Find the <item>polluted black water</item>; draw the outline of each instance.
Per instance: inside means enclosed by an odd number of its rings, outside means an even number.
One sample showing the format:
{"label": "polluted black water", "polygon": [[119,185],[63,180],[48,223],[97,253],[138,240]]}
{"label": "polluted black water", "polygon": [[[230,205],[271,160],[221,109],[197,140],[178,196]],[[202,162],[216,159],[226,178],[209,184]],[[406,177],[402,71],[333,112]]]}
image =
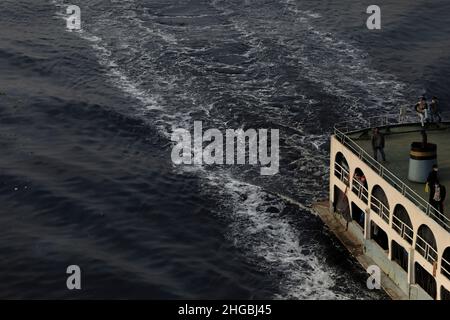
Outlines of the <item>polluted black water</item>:
{"label": "polluted black water", "polygon": [[[368,30],[365,24],[367,3],[350,1],[284,0],[60,0],[1,0],[0,5],[0,144],[3,152],[0,158],[0,298],[70,298],[305,299],[387,299],[383,292],[366,289],[366,274],[310,210],[312,202],[328,197],[328,142],[334,122],[396,112],[399,105],[412,104],[420,94],[438,95],[444,107],[449,98],[450,46],[449,1],[382,1],[382,30]],[[230,129],[263,128],[280,130],[280,173],[263,177],[254,166],[175,166],[171,159],[171,133],[177,128],[192,129],[194,121],[202,121],[204,128]],[[83,291],[69,291],[66,287],[66,267],[77,264],[83,272]],[[68,4],[81,7],[82,31],[68,31],[64,20]],[[280,195],[296,200],[293,204]]]}

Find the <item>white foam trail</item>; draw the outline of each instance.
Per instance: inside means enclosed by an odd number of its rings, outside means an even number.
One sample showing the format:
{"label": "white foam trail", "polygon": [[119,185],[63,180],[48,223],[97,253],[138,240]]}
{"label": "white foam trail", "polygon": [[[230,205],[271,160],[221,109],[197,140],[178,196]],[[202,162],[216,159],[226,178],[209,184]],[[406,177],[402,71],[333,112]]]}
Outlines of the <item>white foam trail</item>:
{"label": "white foam trail", "polygon": [[[105,67],[112,82],[119,85],[121,90],[125,93],[140,101],[145,109],[142,111],[160,110],[161,106],[158,101],[156,96],[141,88],[137,82],[133,81],[112,57],[112,52],[107,47],[102,44],[103,40],[99,37],[90,33],[84,29],[76,31],[67,31],[76,33],[79,36],[90,43],[99,63],[104,67]],[[52,0],[52,3],[59,8],[67,7],[62,0]],[[59,18],[66,20],[65,15],[58,11],[56,14]]]}
{"label": "white foam trail", "polygon": [[312,250],[304,250],[309,248],[299,243],[297,232],[288,221],[280,216],[285,207],[284,202],[264,192],[260,187],[237,180],[226,174],[217,176],[209,175],[210,185],[224,186],[225,196],[232,198],[231,204],[233,208],[231,230],[230,236],[237,246],[242,248],[249,253],[249,259],[258,261],[264,268],[272,269],[283,274],[280,285],[282,292],[274,297],[280,299],[344,299],[349,298],[333,291],[334,282],[332,270],[326,267],[315,254]]}
{"label": "white foam trail", "polygon": [[[305,254],[306,247],[298,242],[297,230],[291,226],[288,220],[280,215],[285,206],[284,201],[271,195],[258,186],[239,181],[228,173],[216,171],[208,171],[203,167],[191,167],[177,167],[176,169],[194,172],[206,182],[209,187],[216,187],[224,197],[223,202],[230,205],[230,212],[224,212],[232,221],[229,235],[231,240],[235,242],[237,246],[244,248],[248,254],[249,259],[253,259],[261,263],[261,267],[284,274],[280,286],[281,291],[277,298],[318,299],[322,298],[343,299],[348,297],[334,292],[334,271],[321,261],[312,250]],[[144,110],[167,109],[158,101],[158,97],[141,88],[138,81],[127,74],[113,58],[113,54],[103,39],[87,31],[76,33],[90,43],[100,64],[105,67],[113,84],[123,91],[141,102]],[[328,138],[324,135],[298,136],[303,141],[299,146],[302,156],[312,159],[308,165],[313,166],[322,172],[326,171],[324,158],[312,155]],[[153,30],[145,26],[142,21],[134,16],[130,21],[148,34],[157,35],[170,45],[178,45],[178,40],[174,37],[166,34],[159,30]],[[160,120],[162,128],[168,124],[179,126],[184,120],[177,114],[166,114]],[[254,50],[260,50],[257,38],[250,33],[246,33],[247,37]],[[299,188],[307,192],[306,183],[311,188],[312,179],[299,183]],[[259,91],[259,95],[270,97],[274,92]],[[63,6],[62,1],[54,0],[54,4]],[[299,204],[302,209],[310,211],[309,207]],[[310,12],[307,16],[313,19],[316,15]],[[263,99],[249,91],[249,95],[253,94],[255,99]],[[268,207],[275,207],[277,212],[272,212]],[[267,78],[266,82],[270,85],[274,81]],[[123,40],[122,47],[127,47],[127,43]],[[241,28],[241,33],[246,34],[245,28]],[[273,112],[280,112],[275,108]],[[308,149],[308,145],[314,146]]]}

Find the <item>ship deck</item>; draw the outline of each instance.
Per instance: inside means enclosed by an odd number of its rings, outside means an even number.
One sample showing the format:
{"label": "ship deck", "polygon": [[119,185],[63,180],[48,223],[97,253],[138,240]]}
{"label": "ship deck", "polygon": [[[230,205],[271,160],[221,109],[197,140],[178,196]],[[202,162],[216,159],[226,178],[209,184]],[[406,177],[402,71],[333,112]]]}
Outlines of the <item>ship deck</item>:
{"label": "ship deck", "polygon": [[[385,133],[385,144],[386,162],[381,163],[393,173],[426,200],[428,200],[428,195],[424,190],[424,184],[415,183],[408,180],[408,169],[410,146],[413,141],[422,141],[421,128],[419,125],[406,125],[389,128],[389,132],[382,128],[381,132]],[[448,192],[450,192],[450,124],[446,123],[438,126],[434,125],[427,130],[428,142],[437,144],[439,172],[439,177],[441,184],[445,186]],[[371,137],[367,130],[349,134],[347,135],[367,152],[371,155],[373,154],[371,143]],[[444,205],[444,214],[450,218],[450,196],[447,196]]]}

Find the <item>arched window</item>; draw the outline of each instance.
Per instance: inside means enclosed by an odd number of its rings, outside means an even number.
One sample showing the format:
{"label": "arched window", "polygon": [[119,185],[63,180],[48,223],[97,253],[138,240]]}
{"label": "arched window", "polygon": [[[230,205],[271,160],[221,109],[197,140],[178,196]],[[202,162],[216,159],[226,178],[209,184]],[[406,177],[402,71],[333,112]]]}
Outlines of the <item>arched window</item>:
{"label": "arched window", "polygon": [[374,222],[372,220],[371,225],[371,230],[370,235],[371,233],[371,239],[375,241],[381,248],[387,252],[388,252],[389,248],[389,240],[386,232]]}
{"label": "arched window", "polygon": [[444,252],[441,261],[441,273],[449,279],[450,279],[450,247],[447,247]]}
{"label": "arched window", "polygon": [[347,195],[341,190],[336,186],[334,188],[334,203],[333,201],[334,212],[341,214],[345,219],[348,222],[350,222],[352,218],[351,217],[349,201]]}
{"label": "arched window", "polygon": [[431,230],[428,226],[423,224],[419,228],[416,237],[416,251],[420,253],[426,260],[433,264],[437,261],[437,247],[435,238]]}
{"label": "arched window", "polygon": [[361,228],[364,229],[365,227],[365,212],[353,202],[352,201],[351,206],[352,220],[356,221]]}
{"label": "arched window", "polygon": [[366,203],[367,205],[369,196],[368,190],[368,186],[367,182],[366,177],[363,172],[360,168],[356,168],[353,175],[352,182],[352,190],[358,197],[360,199],[365,203]]}
{"label": "arched window", "polygon": [[377,185],[372,189],[371,198],[371,209],[376,213],[387,223],[389,223],[389,205],[387,197],[383,189],[378,185]]}
{"label": "arched window", "polygon": [[414,235],[413,231],[413,227],[408,213],[406,209],[401,205],[397,204],[394,209],[393,213],[392,228],[404,239],[409,243],[412,244]]}
{"label": "arched window", "polygon": [[434,299],[436,299],[437,289],[437,284],[435,278],[428,272],[417,262],[415,264],[415,283],[416,283]]}
{"label": "arched window", "polygon": [[395,241],[393,239],[391,242],[392,253],[391,256],[392,256],[392,260],[396,262],[404,271],[408,272],[409,254],[407,250],[402,246]]}
{"label": "arched window", "polygon": [[342,181],[348,186],[349,184],[349,166],[347,161],[344,156],[341,152],[336,153],[335,162],[334,168],[335,166],[334,172],[335,176],[339,178]]}
{"label": "arched window", "polygon": [[441,300],[445,300],[449,301],[450,299],[450,293],[445,287],[441,286]]}

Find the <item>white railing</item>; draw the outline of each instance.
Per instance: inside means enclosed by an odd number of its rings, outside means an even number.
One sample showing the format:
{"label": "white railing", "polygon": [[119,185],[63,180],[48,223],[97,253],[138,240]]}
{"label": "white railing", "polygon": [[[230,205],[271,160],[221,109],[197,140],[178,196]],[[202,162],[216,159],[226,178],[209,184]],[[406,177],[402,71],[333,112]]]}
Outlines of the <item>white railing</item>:
{"label": "white railing", "polygon": [[333,127],[343,132],[348,132],[355,131],[367,128],[383,127],[391,125],[408,124],[417,124],[417,117],[409,116],[402,119],[395,115],[385,115],[381,116],[374,116],[363,119],[351,120],[338,123]]}
{"label": "white railing", "polygon": [[393,214],[392,227],[403,239],[405,239],[408,243],[412,244],[414,235],[413,229],[404,222],[394,215]]}
{"label": "white railing", "polygon": [[335,168],[334,173],[335,171],[335,176],[339,178],[344,184],[348,186],[349,184],[349,171],[341,165],[339,163],[335,162]]}
{"label": "white railing", "polygon": [[365,202],[367,205],[368,201],[368,194],[369,196],[368,190],[362,183],[355,178],[353,178],[352,187],[352,191],[356,194],[358,198]]}
{"label": "white railing", "polygon": [[389,213],[390,215],[389,209],[387,206],[378,199],[372,195],[371,198],[371,209],[381,217],[385,222],[389,223]]}
{"label": "white railing", "polygon": [[433,263],[437,261],[438,254],[437,252],[428,242],[418,235],[416,235],[416,251],[420,253],[426,260],[433,264]]}
{"label": "white railing", "polygon": [[430,217],[446,230],[450,232],[450,219],[430,205],[427,201],[408,186],[399,178],[376,160],[361,147],[348,136],[347,133],[370,129],[370,128],[403,124],[417,123],[408,119],[408,121],[400,122],[397,116],[387,116],[373,117],[363,121],[359,120],[336,124],[335,129],[335,135],[336,139],[350,150],[356,155],[374,171],[415,205],[428,216]]}
{"label": "white railing", "polygon": [[446,277],[450,279],[450,263],[442,257],[441,262],[441,273],[446,276]]}

